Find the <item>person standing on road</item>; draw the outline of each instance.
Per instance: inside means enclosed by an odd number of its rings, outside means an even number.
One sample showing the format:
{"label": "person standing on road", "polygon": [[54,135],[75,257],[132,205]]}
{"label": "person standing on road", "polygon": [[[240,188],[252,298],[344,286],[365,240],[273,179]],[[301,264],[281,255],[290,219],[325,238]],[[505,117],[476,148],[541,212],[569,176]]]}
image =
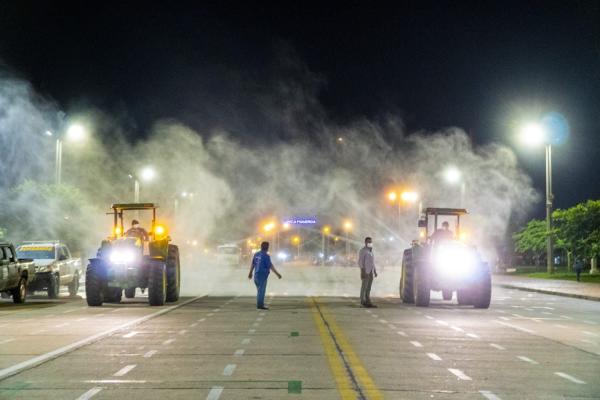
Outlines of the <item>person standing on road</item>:
{"label": "person standing on road", "polygon": [[577,282],[580,282],[580,275],[583,269],[583,262],[581,258],[577,257],[575,259],[574,265],[574,269],[576,273],[576,278]]}
{"label": "person standing on road", "polygon": [[248,279],[252,279],[254,270],[254,282],[257,288],[257,309],[267,310],[269,308],[264,305],[264,300],[268,277],[271,270],[276,274],[280,280],[283,276],[276,270],[271,261],[271,259],[268,253],[269,246],[269,242],[262,242],[260,251],[254,254],[251,264]]}
{"label": "person standing on road", "polygon": [[374,256],[372,252],[372,239],[369,237],[365,237],[365,246],[359,252],[358,259],[358,263],[361,273],[361,281],[362,281],[360,294],[361,304],[363,307],[372,308],[377,308],[377,306],[371,303],[370,294],[371,288],[374,277],[377,277],[377,273],[374,261]]}

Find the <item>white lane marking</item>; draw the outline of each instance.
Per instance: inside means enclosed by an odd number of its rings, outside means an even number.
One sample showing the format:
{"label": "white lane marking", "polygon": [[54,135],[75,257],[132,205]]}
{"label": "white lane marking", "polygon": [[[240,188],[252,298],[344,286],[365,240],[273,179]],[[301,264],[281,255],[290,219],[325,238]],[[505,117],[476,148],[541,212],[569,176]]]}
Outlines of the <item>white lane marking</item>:
{"label": "white lane marking", "polygon": [[56,325],[53,327],[57,328],[61,328],[69,325],[69,323],[63,323],[61,324]]}
{"label": "white lane marking", "polygon": [[114,379],[110,380],[106,379],[108,380],[91,380],[83,381],[87,383],[106,384],[114,384],[133,383],[145,383],[148,381],[144,380],[120,380]]}
{"label": "white lane marking", "polygon": [[379,319],[379,322],[383,324],[387,324],[388,321],[384,319]]}
{"label": "white lane marking", "polygon": [[499,350],[506,350],[506,348],[500,345],[494,343],[490,343],[490,346],[495,348]]}
{"label": "white lane marking", "polygon": [[123,338],[130,338],[136,335],[137,335],[138,332],[134,331],[131,332],[124,335],[123,334]]}
{"label": "white lane marking", "polygon": [[388,326],[390,329],[395,330],[398,328],[394,325],[390,323],[389,322]]}
{"label": "white lane marking", "polygon": [[87,317],[82,317],[84,318],[80,318],[75,321],[78,322],[84,321],[88,319]]}
{"label": "white lane marking", "polygon": [[460,379],[463,380],[472,380],[472,378],[468,376],[462,371],[458,369],[450,368],[448,368],[448,372],[449,371]]}
{"label": "white lane marking", "polygon": [[465,331],[461,328],[456,326],[450,326],[450,328],[458,332],[463,332]]}
{"label": "white lane marking", "polygon": [[244,354],[245,350],[243,349],[239,349],[234,352],[234,356],[242,356]]}
{"label": "white lane marking", "polygon": [[180,335],[185,335],[188,331],[184,329],[185,330],[181,330],[177,333]]}
{"label": "white lane marking", "polygon": [[504,316],[500,316],[499,318],[505,321],[509,321],[511,319],[509,318]]}
{"label": "white lane marking", "polygon": [[207,317],[210,317],[214,315],[214,313],[209,313],[208,312]]}
{"label": "white lane marking", "polygon": [[174,342],[177,339],[172,338],[170,339],[165,340],[162,344],[164,345],[168,345]]}
{"label": "white lane marking", "polygon": [[553,315],[553,313],[551,312],[549,312],[545,311],[547,312],[542,312],[542,314],[547,315]]}
{"label": "white lane marking", "polygon": [[52,351],[35,357],[9,367],[0,370],[0,380],[42,363],[70,352],[82,347],[98,341],[117,332],[142,323],[146,321],[164,314],[198,300],[203,297],[199,296],[166,308],[153,313],[111,328],[110,329],[80,340]]}
{"label": "white lane marking", "polygon": [[250,338],[246,338],[242,340],[241,344],[242,344],[246,345],[250,343],[251,339]]}
{"label": "white lane marking", "polygon": [[203,319],[199,319],[198,322],[202,322],[206,320],[206,318],[201,318]]}
{"label": "white lane marking", "polygon": [[224,389],[222,386],[213,386],[209,392],[207,398],[206,396],[206,400],[218,400],[220,397]]}
{"label": "white lane marking", "polygon": [[406,337],[407,335],[406,333],[402,331],[398,331],[397,334],[402,335],[400,336]]}
{"label": "white lane marking", "polygon": [[434,353],[427,353],[427,354],[432,360],[437,361],[443,361],[441,360],[443,359]]}
{"label": "white lane marking", "polygon": [[132,370],[138,365],[135,364],[131,364],[133,365],[128,365],[124,367],[115,373],[113,376],[123,376],[125,375]]}
{"label": "white lane marking", "polygon": [[597,345],[598,344],[590,340],[584,339],[580,339],[581,342],[593,345]]}
{"label": "white lane marking", "polygon": [[597,325],[598,323],[594,321],[587,320],[583,320],[584,323],[586,324],[593,325]]}
{"label": "white lane marking", "polygon": [[485,390],[480,390],[479,393],[483,395],[486,399],[491,400],[500,400],[502,399],[493,393],[493,392]]}
{"label": "white lane marking", "polygon": [[77,309],[72,309],[64,311],[63,310],[62,314],[65,314],[77,311]]}
{"label": "white lane marking", "polygon": [[3,344],[9,343],[14,341],[17,339],[13,338],[7,338],[9,339],[5,339],[0,341],[0,345]]}
{"label": "white lane marking", "polygon": [[257,317],[256,321],[259,322],[263,320],[263,317]]}
{"label": "white lane marking", "polygon": [[506,311],[502,310],[495,310],[499,313],[506,313]]}
{"label": "white lane marking", "polygon": [[198,326],[198,322],[194,323],[189,326],[192,327],[192,328]]}
{"label": "white lane marking", "polygon": [[231,376],[235,370],[236,368],[236,364],[228,364],[224,369],[222,375],[227,376]]}
{"label": "white lane marking", "polygon": [[565,329],[568,327],[560,324],[555,324],[553,326],[557,327],[558,328]]}
{"label": "white lane marking", "polygon": [[434,319],[434,317],[427,315],[425,315],[425,318],[432,320]]}
{"label": "white lane marking", "polygon": [[368,313],[370,314],[373,312],[370,310],[364,310]]}
{"label": "white lane marking", "polygon": [[448,326],[449,324],[447,322],[440,320],[436,320],[435,322],[439,324],[444,326]]}
{"label": "white lane marking", "polygon": [[112,313],[117,312],[123,310],[122,308],[118,308],[113,310],[110,312],[114,312]]}
{"label": "white lane marking", "polygon": [[535,332],[526,328],[521,327],[516,325],[504,322],[502,321],[494,320],[492,321],[512,328],[520,331],[532,334],[535,334]]}
{"label": "white lane marking", "polygon": [[260,314],[259,312],[259,315],[264,317],[266,314],[265,312],[261,312]]}
{"label": "white lane marking", "polygon": [[221,310],[218,308],[211,310],[214,312],[218,312]]}
{"label": "white lane marking", "polygon": [[76,399],[77,400],[87,400],[91,398],[98,393],[104,389],[100,387],[94,387],[86,392]]}
{"label": "white lane marking", "polygon": [[251,329],[247,332],[250,334],[253,334],[257,331],[255,329]]}
{"label": "white lane marking", "polygon": [[595,333],[588,331],[582,331],[583,334],[591,336],[598,337],[599,335]]}
{"label": "white lane marking", "polygon": [[471,333],[467,333],[466,336],[468,336],[472,338],[478,339],[479,337],[478,335]]}
{"label": "white lane marking", "polygon": [[151,350],[149,351],[142,356],[145,358],[150,358],[158,352],[157,350]]}
{"label": "white lane marking", "polygon": [[586,384],[586,382],[578,379],[568,374],[561,372],[555,372],[554,374],[558,376],[568,380],[575,383],[580,384]]}
{"label": "white lane marking", "polygon": [[411,344],[416,347],[423,347],[423,346],[420,342],[416,341],[410,341]]}
{"label": "white lane marking", "polygon": [[538,362],[529,358],[525,356],[518,356],[516,357],[522,361],[535,365],[539,364]]}
{"label": "white lane marking", "polygon": [[566,319],[570,319],[568,320],[573,319],[571,317],[564,315],[560,315],[560,317]]}

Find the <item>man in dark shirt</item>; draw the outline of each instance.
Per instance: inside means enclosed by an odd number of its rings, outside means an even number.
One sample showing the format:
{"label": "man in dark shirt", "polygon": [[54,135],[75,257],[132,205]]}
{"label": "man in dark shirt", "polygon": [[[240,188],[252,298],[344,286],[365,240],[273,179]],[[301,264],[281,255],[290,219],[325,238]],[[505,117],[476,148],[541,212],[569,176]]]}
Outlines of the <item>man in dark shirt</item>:
{"label": "man in dark shirt", "polygon": [[257,288],[257,308],[266,310],[268,309],[264,304],[264,300],[268,277],[271,270],[281,279],[282,277],[280,273],[276,270],[271,261],[270,256],[268,253],[269,246],[269,242],[262,242],[260,251],[254,254],[249,272],[248,279],[252,279],[254,270],[254,282]]}
{"label": "man in dark shirt", "polygon": [[126,231],[125,236],[128,237],[134,237],[138,238],[143,241],[148,241],[149,237],[148,233],[145,229],[140,226],[139,221],[135,220],[132,220],[132,227]]}
{"label": "man in dark shirt", "polygon": [[453,232],[449,229],[449,224],[446,220],[442,224],[442,229],[438,229],[432,234],[431,239],[434,243],[441,243],[441,242],[453,240],[454,236]]}

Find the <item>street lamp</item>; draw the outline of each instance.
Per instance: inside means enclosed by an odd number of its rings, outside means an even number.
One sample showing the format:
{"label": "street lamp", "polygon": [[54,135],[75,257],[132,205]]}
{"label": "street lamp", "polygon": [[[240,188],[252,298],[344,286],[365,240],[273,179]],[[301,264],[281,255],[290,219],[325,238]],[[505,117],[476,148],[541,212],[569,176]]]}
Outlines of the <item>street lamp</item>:
{"label": "street lamp", "polygon": [[300,246],[301,240],[299,236],[294,236],[292,239],[292,243],[297,246],[297,254],[298,260],[300,257]]}
{"label": "street lamp", "polygon": [[150,166],[146,166],[140,172],[139,179],[137,174],[129,174],[129,178],[134,181],[134,203],[140,203],[140,179],[146,182],[152,181],[156,175],[154,168]]}
{"label": "street lamp", "polygon": [[[55,151],[55,181],[58,186],[62,183],[62,154],[63,142],[65,139],[69,141],[76,142],[80,142],[84,140],[86,135],[86,131],[84,127],[80,124],[73,124],[68,127],[66,131],[61,134],[57,135]],[[54,133],[47,129],[44,133],[46,136],[53,137]]]}
{"label": "street lamp", "polygon": [[415,203],[418,199],[419,196],[417,192],[409,191],[403,191],[399,193],[395,191],[388,192],[388,197],[389,201],[393,204],[397,202],[398,208],[398,235],[400,236],[402,232],[402,203]]}
{"label": "street lamp", "polygon": [[462,172],[457,168],[453,166],[449,166],[444,172],[444,180],[451,185],[455,185],[460,184],[460,204],[459,202],[460,207],[464,207],[464,203],[466,187],[466,184],[462,176]]}
{"label": "street lamp", "polygon": [[530,146],[534,146],[545,145],[545,161],[546,183],[546,228],[547,272],[551,274],[554,272],[553,257],[553,244],[551,232],[552,230],[552,213],[553,203],[552,182],[552,161],[551,144],[548,132],[540,123],[530,123],[523,126],[520,132],[520,136],[523,143]]}
{"label": "street lamp", "polygon": [[331,229],[329,226],[325,225],[322,229],[322,256],[321,265],[324,266],[325,260],[325,255],[326,257],[325,250],[325,236],[330,234]]}
{"label": "street lamp", "polygon": [[346,253],[346,258],[350,257],[349,256],[349,243],[350,237],[349,239],[349,234],[353,227],[353,225],[352,221],[348,220],[347,220],[343,222],[343,227],[346,235],[345,239]]}

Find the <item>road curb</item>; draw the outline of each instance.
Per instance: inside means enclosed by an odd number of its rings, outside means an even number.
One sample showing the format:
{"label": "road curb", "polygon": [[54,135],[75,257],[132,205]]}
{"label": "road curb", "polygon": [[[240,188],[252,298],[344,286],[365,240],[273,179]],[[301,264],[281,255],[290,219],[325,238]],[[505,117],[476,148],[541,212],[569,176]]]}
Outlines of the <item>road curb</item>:
{"label": "road curb", "polygon": [[85,346],[95,343],[120,331],[140,324],[152,319],[163,315],[174,310],[196,301],[207,296],[199,296],[194,298],[158,311],[154,313],[144,316],[110,329],[106,331],[98,333],[70,344],[14,365],[0,370],[0,381],[15,375],[29,369],[33,368],[64,355],[74,351]]}
{"label": "road curb", "polygon": [[574,298],[600,302],[600,297],[584,295],[571,293],[559,292],[550,290],[533,288],[501,283],[494,285],[505,288],[514,289],[531,292],[534,292],[551,295]]}

